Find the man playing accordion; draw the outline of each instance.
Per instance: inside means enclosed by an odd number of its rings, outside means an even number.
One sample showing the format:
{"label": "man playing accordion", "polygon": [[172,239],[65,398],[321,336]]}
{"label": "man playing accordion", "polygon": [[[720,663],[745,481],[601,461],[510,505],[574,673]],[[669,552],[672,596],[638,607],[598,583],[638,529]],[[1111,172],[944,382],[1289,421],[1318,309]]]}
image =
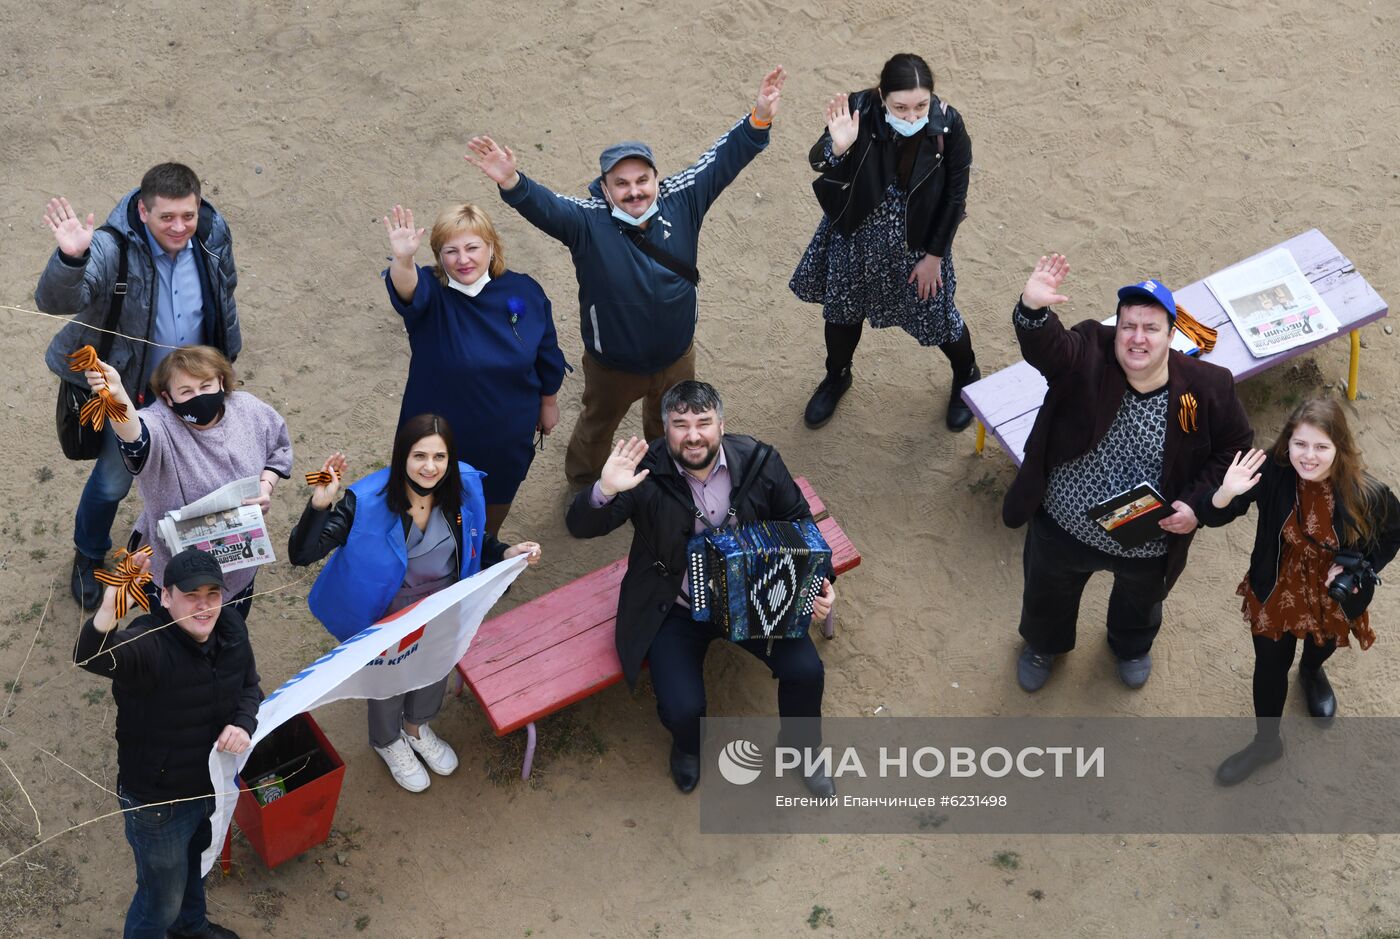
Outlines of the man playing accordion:
{"label": "man playing accordion", "polygon": [[[616,443],[597,483],[577,495],[565,519],[570,533],[583,539],[605,535],[631,519],[634,535],[619,598],[615,643],[629,687],[634,688],[644,660],[650,666],[660,720],[673,736],[669,770],[679,790],[689,793],[699,781],[700,720],[706,713],[703,665],[708,646],[719,634],[713,624],[693,618],[689,596],[700,587],[689,582],[687,546],[692,537],[709,529],[768,521],[796,522],[810,518],[809,506],[776,451],[749,436],[724,434],[722,402],[714,387],[687,379],[667,390],[660,403],[666,436],[648,445],[636,438]],[[819,722],[789,718],[820,718],[824,676],[822,661],[806,632],[795,638],[751,638],[735,643],[763,661],[778,681],[779,714],[784,720],[781,745],[800,748],[820,746]],[[828,616],[836,591],[825,577],[811,603],[814,618]],[[834,784],[827,774],[817,772],[804,778],[809,790],[820,797],[834,794]]]}

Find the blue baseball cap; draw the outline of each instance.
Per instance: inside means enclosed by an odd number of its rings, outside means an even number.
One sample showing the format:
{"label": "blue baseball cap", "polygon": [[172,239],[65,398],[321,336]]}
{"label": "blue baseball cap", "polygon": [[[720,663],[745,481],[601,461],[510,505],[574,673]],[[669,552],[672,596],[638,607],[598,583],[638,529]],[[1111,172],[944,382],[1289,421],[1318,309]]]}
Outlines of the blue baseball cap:
{"label": "blue baseball cap", "polygon": [[1166,286],[1156,279],[1149,278],[1140,282],[1122,287],[1118,292],[1120,307],[1125,303],[1142,301],[1162,306],[1167,313],[1170,322],[1174,324],[1176,317],[1176,306],[1172,293]]}
{"label": "blue baseball cap", "polygon": [[656,166],[651,148],[647,145],[639,141],[624,141],[604,149],[600,155],[599,162],[601,173],[605,175],[621,161],[630,158],[639,158],[644,160],[655,170]]}

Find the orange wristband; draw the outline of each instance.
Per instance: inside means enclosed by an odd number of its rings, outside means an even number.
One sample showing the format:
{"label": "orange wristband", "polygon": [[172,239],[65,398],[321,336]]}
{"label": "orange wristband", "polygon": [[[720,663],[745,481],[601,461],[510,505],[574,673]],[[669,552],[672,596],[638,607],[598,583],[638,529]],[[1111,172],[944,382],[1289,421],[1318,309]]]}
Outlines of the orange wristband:
{"label": "orange wristband", "polygon": [[757,117],[756,107],[752,107],[749,118],[754,127],[758,129],[766,129],[772,126],[772,119],[764,121]]}

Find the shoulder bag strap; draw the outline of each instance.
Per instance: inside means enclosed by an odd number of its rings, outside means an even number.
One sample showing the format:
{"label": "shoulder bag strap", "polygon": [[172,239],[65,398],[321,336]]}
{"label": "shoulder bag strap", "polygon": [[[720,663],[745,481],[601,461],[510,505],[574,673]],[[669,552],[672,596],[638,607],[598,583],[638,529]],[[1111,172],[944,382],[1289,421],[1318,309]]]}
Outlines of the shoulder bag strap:
{"label": "shoulder bag strap", "polygon": [[748,494],[759,477],[769,456],[772,451],[772,447],[765,443],[760,443],[754,453],[752,464],[738,489],[732,494],[729,512],[729,517],[736,517],[739,506]]}
{"label": "shoulder bag strap", "polygon": [[698,286],[700,279],[699,271],[693,266],[658,247],[645,237],[645,233],[639,229],[619,223],[622,232],[641,252],[665,268],[681,277],[693,286]]}
{"label": "shoulder bag strap", "polygon": [[115,337],[114,332],[118,324],[128,286],[128,262],[127,241],[124,235],[113,226],[104,224],[97,230],[107,232],[113,239],[119,252],[118,275],[113,287],[108,312],[103,324],[105,331],[101,334],[96,347],[99,359],[106,361],[110,353]]}

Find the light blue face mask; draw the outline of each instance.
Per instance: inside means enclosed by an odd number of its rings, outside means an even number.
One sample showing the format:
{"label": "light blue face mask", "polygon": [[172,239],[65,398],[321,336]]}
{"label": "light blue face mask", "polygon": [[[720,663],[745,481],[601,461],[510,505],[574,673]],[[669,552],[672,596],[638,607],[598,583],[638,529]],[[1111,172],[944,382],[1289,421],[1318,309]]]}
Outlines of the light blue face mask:
{"label": "light blue face mask", "polygon": [[905,137],[911,136],[922,130],[927,126],[929,119],[926,115],[912,122],[901,119],[886,111],[885,120],[896,132]]}
{"label": "light blue face mask", "polygon": [[618,220],[635,227],[639,227],[655,215],[658,211],[658,200],[654,200],[648,208],[640,217],[633,217],[616,205],[611,206],[611,215]]}

